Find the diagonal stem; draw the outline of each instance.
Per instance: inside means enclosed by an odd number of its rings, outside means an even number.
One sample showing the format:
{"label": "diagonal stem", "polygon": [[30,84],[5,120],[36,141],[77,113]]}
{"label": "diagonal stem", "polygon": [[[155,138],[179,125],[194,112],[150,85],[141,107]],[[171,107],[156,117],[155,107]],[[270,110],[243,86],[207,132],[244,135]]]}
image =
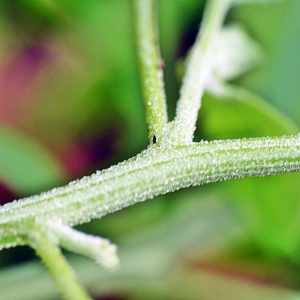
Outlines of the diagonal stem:
{"label": "diagonal stem", "polygon": [[135,157],[116,166],[48,192],[12,203],[0,207],[0,247],[11,247],[12,239],[16,245],[18,237],[22,234],[23,227],[37,219],[42,223],[50,220],[63,222],[65,224],[74,225],[90,221],[91,218],[99,218],[104,215],[158,195],[195,185],[238,178],[271,175],[300,171],[300,135],[269,138],[262,138],[194,143],[188,146],[159,147],[151,148]]}
{"label": "diagonal stem", "polygon": [[197,120],[198,112],[201,106],[201,100],[205,87],[206,78],[210,70],[210,62],[214,59],[210,55],[211,51],[210,50],[213,45],[214,39],[221,28],[226,14],[230,5],[230,0],[210,0],[204,12],[203,24],[200,29],[195,43],[192,49],[188,59],[185,76],[184,76],[180,93],[180,98],[177,105],[176,111],[176,115],[173,126],[170,133],[170,137],[173,142],[181,144],[188,144],[192,142]]}
{"label": "diagonal stem", "polygon": [[134,27],[136,38],[136,43],[137,53],[140,75],[148,125],[150,143],[155,142],[160,143],[164,132],[167,121],[166,99],[163,80],[163,64],[160,55],[158,43],[158,33],[155,15],[155,0],[132,0]]}
{"label": "diagonal stem", "polygon": [[58,246],[44,233],[40,230],[31,228],[30,231],[29,238],[30,246],[35,249],[36,253],[40,256],[43,262],[49,271],[52,277],[59,288],[62,295],[64,299],[69,300],[93,300],[84,289],[76,278],[72,269],[61,252]]}
{"label": "diagonal stem", "polygon": [[115,268],[119,266],[119,260],[116,253],[118,248],[107,239],[97,236],[90,235],[76,230],[71,227],[66,225],[59,222],[48,222],[47,226],[43,226],[51,236],[54,236],[61,247],[75,253],[80,254],[89,258],[93,260],[97,263],[107,268]]}

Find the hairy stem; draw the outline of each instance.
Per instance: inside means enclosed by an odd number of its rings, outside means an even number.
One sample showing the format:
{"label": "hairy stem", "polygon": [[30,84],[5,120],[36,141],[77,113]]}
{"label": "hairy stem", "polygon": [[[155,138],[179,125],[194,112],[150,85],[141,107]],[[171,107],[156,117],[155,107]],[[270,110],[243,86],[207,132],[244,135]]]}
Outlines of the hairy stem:
{"label": "hairy stem", "polygon": [[197,120],[198,112],[201,106],[201,99],[205,89],[206,79],[207,76],[210,71],[210,64],[213,59],[210,50],[213,44],[215,38],[222,26],[225,16],[230,5],[230,0],[210,0],[205,10],[202,25],[200,29],[195,43],[188,58],[185,76],[184,76],[180,93],[180,98],[177,104],[176,115],[174,122],[174,126],[171,133],[171,140],[177,143],[187,144],[192,142]]}
{"label": "hairy stem", "polygon": [[32,229],[29,235],[29,240],[31,247],[35,249],[36,253],[40,256],[43,262],[48,269],[54,280],[59,288],[64,299],[69,300],[93,300],[82,287],[75,276],[73,271],[62,254],[58,247],[42,230],[38,230]]}
{"label": "hairy stem", "polygon": [[163,63],[161,59],[158,43],[158,31],[156,27],[155,8],[156,1],[152,0],[133,0],[132,3],[134,19],[134,26],[136,38],[137,53],[144,101],[146,109],[146,113],[149,131],[149,135],[150,143],[155,142],[159,144],[163,135],[167,121],[166,99],[163,80]]}
{"label": "hairy stem", "polygon": [[93,218],[97,218],[141,201],[185,187],[229,179],[256,176],[261,176],[300,171],[300,136],[294,136],[275,138],[262,138],[195,143],[187,146],[165,147],[152,147],[133,158],[118,165],[93,175],[71,183],[64,187],[58,188],[40,195],[6,204],[0,208],[0,242],[4,248],[12,245],[5,245],[5,240],[10,240],[21,235],[23,225],[37,220],[40,224],[48,220],[58,221],[71,225],[86,222]]}
{"label": "hairy stem", "polygon": [[48,222],[48,226],[44,226],[46,230],[50,235],[54,236],[56,240],[63,248],[75,253],[80,254],[89,258],[93,260],[99,264],[107,268],[115,268],[119,266],[119,261],[117,255],[116,256],[117,248],[115,244],[111,244],[109,240],[104,238],[83,233],[72,228],[66,225],[56,222]]}

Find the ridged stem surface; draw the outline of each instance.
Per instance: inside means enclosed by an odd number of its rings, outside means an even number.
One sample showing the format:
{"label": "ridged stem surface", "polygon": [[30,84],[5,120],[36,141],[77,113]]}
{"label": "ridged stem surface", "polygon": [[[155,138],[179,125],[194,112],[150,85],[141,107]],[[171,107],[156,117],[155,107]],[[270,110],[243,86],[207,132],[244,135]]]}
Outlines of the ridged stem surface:
{"label": "ridged stem surface", "polygon": [[186,71],[183,78],[179,101],[177,102],[176,115],[173,126],[171,129],[170,138],[172,141],[180,143],[191,143],[194,135],[198,113],[201,106],[201,99],[205,90],[207,77],[209,76],[212,62],[214,58],[211,55],[212,51],[210,51],[214,44],[214,40],[221,29],[228,9],[230,5],[230,1],[226,0],[210,0],[205,10],[202,24],[195,43],[188,57]]}
{"label": "ridged stem surface", "polygon": [[134,26],[136,41],[137,56],[138,60],[143,97],[146,110],[146,114],[148,125],[150,143],[154,142],[159,144],[164,133],[167,120],[166,98],[164,89],[163,74],[163,62],[160,56],[158,41],[158,32],[155,5],[157,4],[155,0],[133,0],[132,2]]}
{"label": "ridged stem surface", "polygon": [[[153,197],[183,188],[223,180],[246,177],[272,175],[283,173],[296,172],[300,171],[300,136],[285,136],[277,138],[260,138],[218,141],[196,143],[189,145],[175,146],[169,145],[153,146],[131,159],[108,169],[77,181],[72,182],[66,186],[54,189],[48,192],[4,205],[0,209],[0,242],[4,248],[12,246],[13,236],[20,236],[24,224],[34,221],[40,223],[51,220],[71,225],[87,222],[94,218],[99,218],[108,213],[116,211],[133,204]],[[16,244],[20,243],[15,239]]]}
{"label": "ridged stem surface", "polygon": [[36,230],[31,227],[29,238],[30,243],[31,247],[35,249],[36,253],[40,256],[44,264],[48,269],[52,276],[56,284],[57,284],[64,299],[81,300],[93,300],[82,287],[75,276],[73,271],[62,254],[58,246],[40,229]]}

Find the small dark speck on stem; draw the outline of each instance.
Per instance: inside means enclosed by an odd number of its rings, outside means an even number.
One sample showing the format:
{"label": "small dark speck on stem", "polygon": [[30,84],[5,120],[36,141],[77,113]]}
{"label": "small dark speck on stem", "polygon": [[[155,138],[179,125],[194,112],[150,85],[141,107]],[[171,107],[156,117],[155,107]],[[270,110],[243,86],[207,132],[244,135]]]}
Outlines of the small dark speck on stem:
{"label": "small dark speck on stem", "polygon": [[156,135],[154,135],[153,138],[153,144],[156,144],[157,138],[156,140]]}

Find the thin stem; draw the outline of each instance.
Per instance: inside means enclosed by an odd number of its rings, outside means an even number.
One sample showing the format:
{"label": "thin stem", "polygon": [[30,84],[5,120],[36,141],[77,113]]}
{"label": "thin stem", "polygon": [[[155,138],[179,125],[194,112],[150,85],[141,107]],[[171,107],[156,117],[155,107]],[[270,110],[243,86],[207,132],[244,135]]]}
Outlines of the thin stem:
{"label": "thin stem", "polygon": [[29,237],[30,246],[34,248],[36,252],[41,258],[43,262],[48,269],[52,277],[59,288],[61,293],[66,300],[92,300],[92,299],[80,284],[75,276],[73,271],[62,254],[60,250],[46,234],[39,230],[31,229]]}
{"label": "thin stem", "polygon": [[150,143],[155,142],[160,143],[164,132],[167,121],[166,99],[163,80],[163,63],[161,59],[158,44],[158,32],[156,24],[154,7],[157,1],[151,0],[132,0],[133,4],[134,26],[136,38],[137,52],[140,74],[143,94],[149,131],[149,135]]}
{"label": "thin stem", "polygon": [[188,144],[192,142],[197,120],[198,112],[201,106],[201,100],[204,90],[205,90],[206,78],[210,70],[210,63],[214,58],[210,56],[211,52],[210,50],[215,38],[222,26],[225,16],[230,5],[230,0],[210,0],[204,13],[203,22],[198,34],[196,41],[192,49],[188,59],[186,71],[180,92],[180,98],[177,105],[176,112],[176,116],[174,120],[174,125],[171,130],[170,137],[173,142],[181,144]]}
{"label": "thin stem", "polygon": [[119,266],[119,260],[116,253],[118,248],[107,239],[97,236],[90,235],[76,230],[66,225],[62,224],[58,222],[48,222],[46,230],[50,234],[54,236],[58,242],[63,248],[75,253],[80,254],[89,258],[93,260],[99,264],[107,268],[115,268]]}
{"label": "thin stem", "polygon": [[2,206],[0,210],[0,236],[4,241],[22,234],[22,228],[28,223],[37,220],[42,224],[48,220],[59,221],[71,225],[87,222],[92,218],[99,218],[104,215],[153,197],[162,194],[193,185],[199,185],[216,181],[247,177],[272,175],[300,171],[300,135],[275,138],[262,138],[195,143],[188,146],[164,147],[152,147],[133,158],[109,169],[74,182],[64,187],[58,188],[46,193]]}

